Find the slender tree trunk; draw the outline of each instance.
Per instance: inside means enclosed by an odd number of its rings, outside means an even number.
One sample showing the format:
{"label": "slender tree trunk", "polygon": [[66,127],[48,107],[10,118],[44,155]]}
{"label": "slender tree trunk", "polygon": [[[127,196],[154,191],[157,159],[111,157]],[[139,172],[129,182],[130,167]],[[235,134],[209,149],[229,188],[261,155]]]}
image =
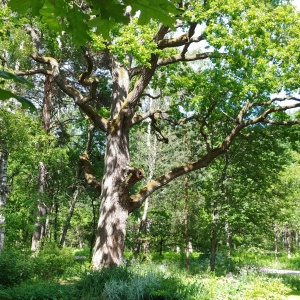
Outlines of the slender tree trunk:
{"label": "slender tree trunk", "polygon": [[97,213],[96,214],[96,209],[93,198],[92,200],[92,207],[93,217],[92,228],[92,232],[90,240],[90,255],[92,258],[93,251],[93,247],[95,242],[95,238],[97,230],[97,221],[96,217]]}
{"label": "slender tree trunk", "polygon": [[[31,250],[34,251],[38,251],[43,237],[45,236],[47,209],[47,207],[43,200],[44,199],[39,198],[37,202],[37,220],[35,224],[35,230],[33,234],[32,239]],[[44,193],[47,187],[47,179],[48,175],[46,166],[43,162],[39,162],[39,190],[40,194]]]}
{"label": "slender tree trunk", "polygon": [[278,264],[278,236],[279,232],[278,227],[276,221],[274,224],[274,249],[275,263]]}
{"label": "slender tree trunk", "polygon": [[230,245],[231,235],[229,223],[226,219],[225,225],[225,229],[226,241],[226,253],[227,257],[230,257],[231,253],[230,252]]}
{"label": "slender tree trunk", "polygon": [[6,204],[7,190],[7,164],[8,154],[7,152],[0,149],[0,252],[3,251],[4,247],[5,235],[5,218],[3,214],[2,215],[2,210],[5,206]]}
{"label": "slender tree trunk", "polygon": [[[35,225],[35,230],[33,234],[32,238],[31,251],[38,251],[41,242],[46,233],[46,225],[47,211],[47,207],[42,198],[42,194],[46,192],[48,184],[48,172],[47,167],[44,162],[39,162],[39,177],[38,188],[40,195],[41,193],[41,198],[37,202],[37,219]],[[47,75],[45,78],[44,91],[44,95],[42,111],[42,122],[44,130],[48,133],[50,131],[50,127],[52,104],[53,75]]]}
{"label": "slender tree trunk", "polygon": [[[152,144],[151,141],[151,124],[152,123],[148,122],[147,131],[147,146],[149,155],[148,158],[148,162],[149,168],[147,181],[150,182],[153,178],[154,169],[156,160],[156,152],[157,140],[155,136]],[[137,256],[142,248],[143,243],[147,242],[149,244],[148,240],[143,240],[141,237],[143,232],[145,232],[147,228],[147,216],[150,203],[150,197],[149,197],[145,200],[143,214],[139,224],[137,238],[135,243],[134,252],[135,256],[136,254]],[[149,96],[149,109],[152,109],[152,105],[153,101]],[[149,245],[145,245],[144,249],[150,249]]]}
{"label": "slender tree trunk", "polygon": [[185,218],[184,222],[185,228],[185,235],[186,261],[186,268],[189,269],[190,265],[190,250],[189,231],[189,223],[188,204],[189,200],[188,187],[188,176],[185,176],[184,182],[185,190],[185,195],[184,212]]}
{"label": "slender tree trunk", "polygon": [[218,241],[217,238],[217,230],[219,217],[219,213],[217,204],[216,202],[218,201],[214,201],[212,210],[212,214],[211,233],[211,240],[210,259],[210,270],[213,271],[215,270],[216,257]]}
{"label": "slender tree trunk", "polygon": [[287,234],[286,232],[287,236],[286,239],[287,255],[288,259],[290,259],[292,257],[291,252],[292,246],[292,242],[291,231],[288,227],[287,229]]}
{"label": "slender tree trunk", "polygon": [[70,224],[71,218],[72,218],[76,203],[77,203],[78,195],[79,192],[78,189],[76,189],[73,195],[72,201],[71,202],[70,207],[68,211],[67,217],[63,230],[60,240],[60,246],[63,247],[65,242],[66,237]]}

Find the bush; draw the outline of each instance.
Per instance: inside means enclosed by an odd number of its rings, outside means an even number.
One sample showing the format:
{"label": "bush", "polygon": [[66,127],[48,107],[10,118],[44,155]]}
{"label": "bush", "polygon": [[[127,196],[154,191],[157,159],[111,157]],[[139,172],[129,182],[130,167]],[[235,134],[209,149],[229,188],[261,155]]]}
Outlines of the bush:
{"label": "bush", "polygon": [[73,254],[71,250],[67,248],[60,249],[57,245],[50,244],[44,248],[33,259],[34,273],[39,279],[46,280],[58,279],[60,277],[65,273],[68,268],[72,267],[75,263]]}
{"label": "bush", "polygon": [[0,254],[0,287],[11,287],[17,285],[26,280],[29,279],[32,274],[32,266],[29,257],[20,252],[10,250],[6,250]]}

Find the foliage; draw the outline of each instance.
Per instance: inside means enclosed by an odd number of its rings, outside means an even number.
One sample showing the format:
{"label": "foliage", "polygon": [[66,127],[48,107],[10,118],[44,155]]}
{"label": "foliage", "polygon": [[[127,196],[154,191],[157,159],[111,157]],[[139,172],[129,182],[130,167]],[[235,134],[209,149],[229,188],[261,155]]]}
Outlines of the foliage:
{"label": "foliage", "polygon": [[47,244],[43,249],[43,250],[38,253],[36,257],[33,258],[33,271],[36,277],[41,280],[44,281],[56,279],[62,277],[67,270],[74,267],[75,265],[74,257],[73,253],[70,249],[66,248],[60,249],[54,244]]}
{"label": "foliage", "polygon": [[[131,14],[134,15],[139,11],[139,23],[143,25],[149,23],[152,18],[158,20],[166,25],[172,26],[175,20],[174,14],[179,13],[173,1],[161,0],[150,1],[148,0],[128,0],[120,2],[116,1],[111,2],[91,0],[86,1],[85,5],[79,4],[75,1],[68,1],[62,0],[53,2],[46,0],[37,2],[30,0],[25,1],[15,0],[9,0],[9,6],[20,14],[26,15],[29,14],[35,17],[39,17],[42,22],[48,25],[50,29],[54,31],[59,35],[65,32],[71,36],[78,45],[84,45],[90,38],[88,32],[90,29],[94,29],[98,35],[102,34],[105,39],[109,39],[110,30],[114,27],[116,23],[121,23],[125,24],[129,22],[129,17],[125,15],[125,10],[127,6],[131,6]],[[28,6],[30,9],[28,13]]]}
{"label": "foliage", "polygon": [[18,251],[10,250],[6,250],[0,254],[0,267],[2,271],[0,274],[0,288],[9,287],[20,284],[28,279],[32,276],[32,267],[27,255],[23,254]]}
{"label": "foliage", "polygon": [[[180,261],[180,256],[167,252],[164,259],[150,262],[114,268],[106,268],[100,271],[92,271],[87,273],[77,282],[62,284],[39,281],[28,281],[17,287],[5,288],[0,288],[1,299],[27,300],[31,299],[64,300],[122,299],[139,300],[186,300],[205,299],[209,300],[226,299],[243,299],[247,300],[256,299],[281,299],[290,292],[290,286],[295,290],[299,285],[297,279],[286,276],[270,276],[262,274],[252,267],[243,267],[237,272],[228,272],[219,276],[205,271],[195,272],[200,269],[198,255],[192,256],[191,270],[184,270],[184,266],[175,263]],[[224,266],[220,265],[221,270],[225,271]],[[269,257],[261,255],[259,259]],[[238,262],[242,264],[248,260]]]}
{"label": "foliage", "polygon": [[8,289],[4,290],[0,290],[0,298],[3,300],[80,300],[76,296],[72,297],[73,293],[73,285],[60,285],[56,283],[42,282],[38,282],[36,283],[25,284],[22,286]]}

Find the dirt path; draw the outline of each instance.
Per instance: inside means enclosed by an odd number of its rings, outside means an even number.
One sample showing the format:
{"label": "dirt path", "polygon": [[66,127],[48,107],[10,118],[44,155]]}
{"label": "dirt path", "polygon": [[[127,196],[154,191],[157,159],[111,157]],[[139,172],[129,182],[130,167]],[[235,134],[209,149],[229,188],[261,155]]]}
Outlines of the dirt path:
{"label": "dirt path", "polygon": [[296,270],[283,270],[279,269],[265,268],[259,268],[260,272],[267,274],[282,274],[289,275],[300,276],[300,271]]}

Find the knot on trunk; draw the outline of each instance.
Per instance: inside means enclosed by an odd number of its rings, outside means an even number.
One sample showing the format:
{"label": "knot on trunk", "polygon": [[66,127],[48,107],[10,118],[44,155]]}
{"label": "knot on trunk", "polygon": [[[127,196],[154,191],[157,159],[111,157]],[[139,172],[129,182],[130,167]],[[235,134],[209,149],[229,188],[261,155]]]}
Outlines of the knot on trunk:
{"label": "knot on trunk", "polygon": [[129,189],[136,183],[141,180],[144,176],[144,172],[143,169],[130,166],[128,166],[124,169],[125,175],[125,177],[122,184]]}

